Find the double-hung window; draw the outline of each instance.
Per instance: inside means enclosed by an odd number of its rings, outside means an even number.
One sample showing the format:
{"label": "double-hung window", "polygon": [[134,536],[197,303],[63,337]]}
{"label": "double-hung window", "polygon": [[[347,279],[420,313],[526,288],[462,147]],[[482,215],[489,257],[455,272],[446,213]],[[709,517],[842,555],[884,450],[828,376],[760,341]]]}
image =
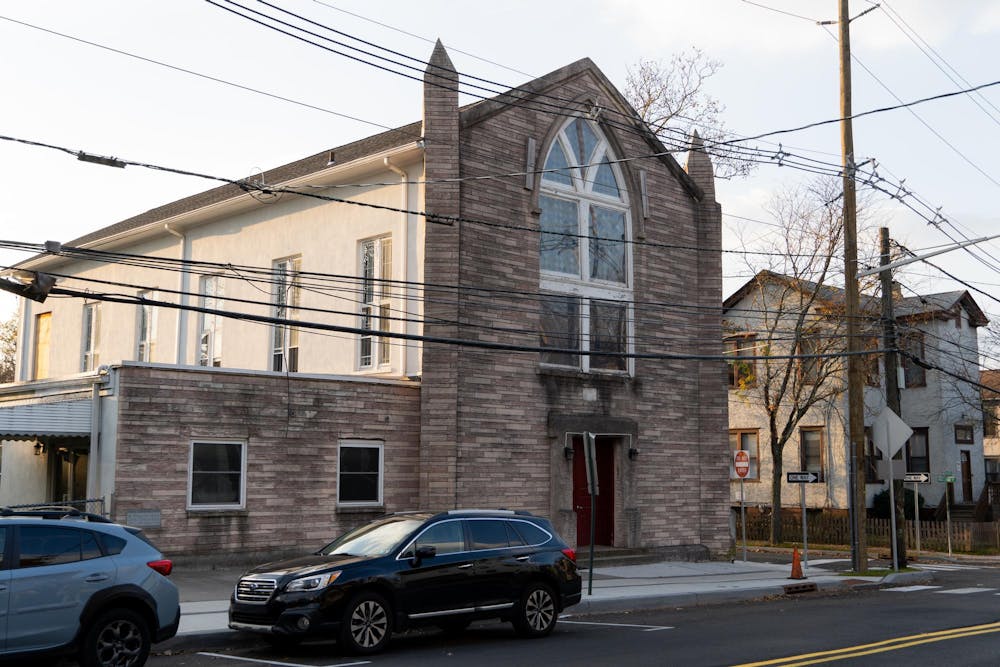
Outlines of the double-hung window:
{"label": "double-hung window", "polygon": [[[198,363],[202,366],[222,367],[222,348],[223,318],[220,314],[212,312],[202,312],[200,316],[199,356]],[[209,311],[223,311],[223,286],[222,277],[218,275],[210,275],[201,277],[200,292],[201,307]]]}
{"label": "double-hung window", "polygon": [[82,327],[82,355],[81,366],[83,371],[90,371],[96,369],[99,364],[99,342],[100,320],[100,303],[85,303],[83,310]]}
{"label": "double-hung window", "polygon": [[189,464],[188,506],[192,509],[239,509],[245,506],[246,442],[212,441],[196,441],[191,444]]}
{"label": "double-hung window", "polygon": [[[728,357],[733,357],[733,361],[728,361],[728,387],[733,388],[740,388],[755,384],[755,362],[753,358],[756,354],[756,337],[752,335],[742,335],[728,338],[724,341],[725,353]],[[751,357],[747,359],[739,359],[742,357]]]}
{"label": "double-hung window", "polygon": [[377,506],[383,503],[383,445],[382,441],[344,440],[339,443],[338,452],[338,505],[366,505]]}
{"label": "double-hung window", "polygon": [[391,360],[391,340],[386,334],[391,330],[392,274],[392,238],[388,236],[362,241],[359,248],[359,258],[362,281],[361,296],[360,328],[366,330],[359,337],[359,369],[373,369],[388,366]]}
{"label": "double-hung window", "polygon": [[[300,287],[301,257],[290,257],[273,262],[273,278],[274,290],[272,300],[272,316],[278,320],[292,320],[297,317],[300,298]],[[272,329],[272,344],[271,371],[297,372],[299,367],[299,329],[287,323],[275,323]]]}
{"label": "double-hung window", "polygon": [[[749,471],[746,478],[753,480],[759,479],[759,429],[735,429],[729,431],[729,438],[731,455],[737,451],[746,451],[749,457]],[[730,480],[736,480],[740,479],[736,473],[734,457],[731,456],[730,465]]]}
{"label": "double-hung window", "polygon": [[930,472],[929,457],[929,429],[926,427],[913,428],[913,432],[907,442],[905,447],[906,461],[906,472],[914,473],[921,472]]}
{"label": "double-hung window", "polygon": [[156,299],[156,291],[147,290],[138,292],[137,327],[137,338],[136,360],[147,362],[152,361],[152,355],[155,339],[157,316],[157,308],[146,301]]}
{"label": "double-hung window", "polygon": [[632,287],[629,207],[624,182],[609,144],[595,123],[576,117],[565,124],[549,148],[539,197],[540,217],[540,346],[546,350],[541,356],[542,364],[574,367],[586,371],[630,372],[633,366],[625,356],[630,350]]}
{"label": "double-hung window", "polygon": [[823,430],[818,427],[805,427],[800,429],[800,471],[817,473],[821,482],[824,478],[823,459]]}

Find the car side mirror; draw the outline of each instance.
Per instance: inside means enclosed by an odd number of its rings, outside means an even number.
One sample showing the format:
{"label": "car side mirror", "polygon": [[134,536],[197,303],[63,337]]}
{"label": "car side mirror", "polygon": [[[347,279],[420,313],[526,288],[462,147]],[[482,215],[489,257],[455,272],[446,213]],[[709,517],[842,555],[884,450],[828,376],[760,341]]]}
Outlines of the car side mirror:
{"label": "car side mirror", "polygon": [[423,559],[435,557],[436,555],[436,546],[428,545],[416,547],[414,558],[414,564],[419,564]]}

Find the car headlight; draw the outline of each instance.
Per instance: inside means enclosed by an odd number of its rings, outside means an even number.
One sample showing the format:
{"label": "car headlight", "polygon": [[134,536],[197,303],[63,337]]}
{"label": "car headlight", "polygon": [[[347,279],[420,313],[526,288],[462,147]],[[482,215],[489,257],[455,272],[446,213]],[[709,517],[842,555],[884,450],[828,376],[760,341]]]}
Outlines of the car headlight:
{"label": "car headlight", "polygon": [[285,587],[286,592],[298,592],[319,590],[325,587],[337,579],[340,575],[342,571],[335,571],[326,573],[302,577],[295,579],[288,583]]}

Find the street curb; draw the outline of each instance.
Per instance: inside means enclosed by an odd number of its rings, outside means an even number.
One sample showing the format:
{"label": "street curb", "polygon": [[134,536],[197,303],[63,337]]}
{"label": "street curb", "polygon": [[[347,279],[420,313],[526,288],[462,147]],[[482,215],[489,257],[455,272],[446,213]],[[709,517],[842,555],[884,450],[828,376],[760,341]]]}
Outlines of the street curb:
{"label": "street curb", "polygon": [[193,650],[199,651],[230,647],[241,637],[245,640],[254,641],[251,637],[227,628],[218,630],[208,630],[201,632],[191,632],[178,635],[168,640],[154,645],[151,655],[170,655],[189,652]]}

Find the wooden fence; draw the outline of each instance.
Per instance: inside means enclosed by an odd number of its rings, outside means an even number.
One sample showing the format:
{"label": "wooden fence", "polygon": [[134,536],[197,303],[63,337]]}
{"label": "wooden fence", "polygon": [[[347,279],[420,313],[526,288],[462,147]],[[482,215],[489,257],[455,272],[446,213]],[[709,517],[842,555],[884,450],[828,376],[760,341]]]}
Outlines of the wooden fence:
{"label": "wooden fence", "polygon": [[[951,526],[951,547],[953,551],[971,553],[1000,553],[1000,522],[973,523],[952,521]],[[837,545],[849,545],[851,532],[849,517],[816,514],[807,516],[808,540],[810,544]],[[920,550],[948,552],[948,524],[944,521],[931,521],[921,520],[920,525]],[[891,524],[889,519],[867,519],[867,536],[869,546],[889,548],[891,542]],[[770,538],[770,515],[747,515],[747,540],[767,542]],[[782,518],[782,542],[802,543],[802,524],[800,516],[783,511]],[[906,543],[908,551],[916,550],[916,521],[906,520]],[[737,510],[735,524],[736,538],[739,543],[743,538]]]}

